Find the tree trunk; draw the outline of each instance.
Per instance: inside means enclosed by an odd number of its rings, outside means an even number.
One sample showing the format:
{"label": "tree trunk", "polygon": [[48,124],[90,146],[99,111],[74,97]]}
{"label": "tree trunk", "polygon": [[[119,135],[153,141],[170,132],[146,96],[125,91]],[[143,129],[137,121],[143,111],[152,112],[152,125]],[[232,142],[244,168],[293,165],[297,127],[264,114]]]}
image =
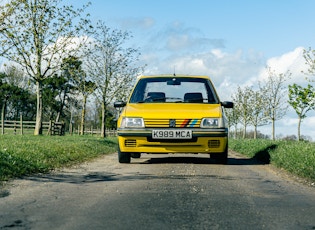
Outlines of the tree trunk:
{"label": "tree trunk", "polygon": [[243,139],[245,139],[246,138],[247,126],[248,125],[244,124],[243,135]]}
{"label": "tree trunk", "polygon": [[299,115],[298,126],[298,135],[297,140],[300,141],[300,137],[301,133],[300,135],[301,122],[301,118]]}
{"label": "tree trunk", "polygon": [[255,125],[254,130],[254,139],[257,139],[257,125]]}
{"label": "tree trunk", "polygon": [[42,100],[42,83],[39,81],[36,82],[37,90],[37,102],[36,119],[36,123],[34,133],[34,135],[41,135],[42,133]]}
{"label": "tree trunk", "polygon": [[61,99],[61,104],[58,110],[56,118],[56,120],[54,121],[59,122],[63,109],[65,105],[66,96],[66,92],[67,92],[65,89],[63,96],[62,101]]}
{"label": "tree trunk", "polygon": [[87,96],[85,95],[83,95],[83,102],[82,109],[81,120],[81,124],[80,135],[84,135],[85,127],[85,122],[86,106]]}
{"label": "tree trunk", "polygon": [[1,133],[3,136],[4,132],[4,124],[5,114],[6,102],[6,98],[4,102],[3,101],[1,116]]}
{"label": "tree trunk", "polygon": [[106,137],[106,103],[107,102],[103,101],[102,106],[102,114],[101,129],[101,137],[104,138]]}
{"label": "tree trunk", "polygon": [[70,117],[69,128],[69,132],[71,136],[73,133],[73,116],[72,109],[70,109]]}
{"label": "tree trunk", "polygon": [[272,119],[272,140],[275,140],[275,119]]}

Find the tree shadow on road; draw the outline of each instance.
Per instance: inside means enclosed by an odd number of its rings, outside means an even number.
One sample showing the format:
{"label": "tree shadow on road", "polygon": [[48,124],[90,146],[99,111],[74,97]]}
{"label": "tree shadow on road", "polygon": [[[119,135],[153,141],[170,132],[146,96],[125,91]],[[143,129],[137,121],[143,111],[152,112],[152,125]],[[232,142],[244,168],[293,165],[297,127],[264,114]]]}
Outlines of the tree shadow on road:
{"label": "tree shadow on road", "polygon": [[[238,153],[233,152],[232,156],[229,156],[227,165],[259,165],[270,164],[270,154],[269,152],[277,148],[277,145],[273,144],[255,153],[254,157],[250,158],[246,157],[245,156]],[[173,164],[217,164],[217,163],[214,159],[203,157],[194,156],[184,157],[169,156],[165,157],[152,157],[145,161],[140,163],[141,164],[164,164],[168,163]]]}
{"label": "tree shadow on road", "polygon": [[[215,159],[208,158],[202,157],[153,157],[143,162],[140,162],[140,164],[216,164],[220,165],[220,163],[217,163]],[[264,164],[266,163],[260,161],[255,158],[235,157],[229,157],[228,160],[227,165],[259,165]]]}
{"label": "tree shadow on road", "polygon": [[[145,161],[140,163],[141,164],[214,164],[215,162],[215,160],[210,158],[200,157],[181,157],[172,156],[170,157],[152,157]],[[155,155],[150,155],[153,156]]]}
{"label": "tree shadow on road", "polygon": [[259,151],[254,154],[254,157],[246,159],[247,158],[238,159],[240,158],[234,158],[230,159],[229,164],[238,165],[255,165],[270,164],[271,157],[270,156],[270,151],[271,151],[275,150],[278,146],[275,144],[273,144]]}
{"label": "tree shadow on road", "polygon": [[[278,147],[276,144],[272,144],[261,150],[255,153],[253,157],[249,158],[233,151],[230,151],[230,152],[229,156],[227,165],[259,165],[270,164],[270,152],[274,150]],[[200,157],[200,155],[192,156],[181,156],[179,157],[175,155],[177,154],[171,155],[167,155],[167,157],[155,157],[154,154],[147,156],[154,156],[143,162],[143,161],[139,163],[142,164],[164,164],[168,163],[173,164],[217,164],[217,162],[213,159],[205,157]]]}
{"label": "tree shadow on road", "polygon": [[[84,174],[77,172],[73,172],[67,173],[62,172],[58,173],[51,173],[31,176],[26,178],[25,179],[37,182],[45,182],[43,183],[51,182],[64,183],[77,184],[96,183],[100,183],[112,181],[129,181],[138,180],[157,179],[161,179],[160,175],[143,174],[139,173],[140,174],[121,175],[116,173],[104,172],[91,172]],[[130,164],[137,164],[141,165],[146,164],[199,164],[220,165],[215,160],[208,157],[198,155],[194,156],[179,156],[173,155],[165,157],[151,155],[147,155],[142,159],[138,159]],[[262,165],[270,163],[270,156],[269,152],[277,148],[277,145],[271,145],[266,148],[256,153],[254,157],[248,158],[238,153],[231,151],[230,152],[227,165],[222,165],[222,167],[227,167],[230,165],[242,166],[243,165]],[[188,176],[177,175],[176,177],[171,177],[167,176],[167,178],[176,179],[183,179]],[[208,175],[209,177],[213,177],[213,175]],[[7,196],[8,194],[2,195]]]}

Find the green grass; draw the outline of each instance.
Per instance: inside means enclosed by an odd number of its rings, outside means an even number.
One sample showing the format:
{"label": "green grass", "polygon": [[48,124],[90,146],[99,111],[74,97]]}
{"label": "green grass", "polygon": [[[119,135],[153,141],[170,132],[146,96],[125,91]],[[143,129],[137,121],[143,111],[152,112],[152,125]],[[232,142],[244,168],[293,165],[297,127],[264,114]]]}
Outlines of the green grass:
{"label": "green grass", "polygon": [[[4,181],[9,179],[37,173],[46,173],[53,169],[77,164],[97,157],[101,155],[115,152],[117,148],[117,138],[99,138],[95,136],[53,136],[13,135],[0,135],[0,181]],[[287,171],[302,177],[315,181],[315,143],[306,142],[284,141],[275,141],[259,139],[255,140],[252,139],[236,140],[229,138],[229,148],[240,153],[259,160],[265,163],[270,163]]]}
{"label": "green grass", "polygon": [[77,164],[94,158],[104,154],[116,152],[117,146],[117,138],[101,138],[90,136],[53,136],[13,135],[0,135],[0,181],[4,181],[9,179],[37,173],[44,173],[56,168]]}
{"label": "green grass", "polygon": [[240,140],[240,139],[235,140],[230,138],[229,141],[229,148],[235,151],[253,158],[255,158],[265,163],[270,163],[274,165],[298,176],[306,178],[315,181],[315,143],[308,142],[286,141],[275,141],[260,139],[255,140],[251,139]]}

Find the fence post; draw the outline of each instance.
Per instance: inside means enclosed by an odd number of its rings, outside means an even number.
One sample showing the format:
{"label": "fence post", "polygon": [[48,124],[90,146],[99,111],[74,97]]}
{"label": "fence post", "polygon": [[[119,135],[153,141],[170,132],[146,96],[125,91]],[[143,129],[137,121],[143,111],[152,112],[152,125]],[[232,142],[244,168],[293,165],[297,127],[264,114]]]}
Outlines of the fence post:
{"label": "fence post", "polygon": [[65,124],[66,123],[62,122],[61,133],[62,136],[66,135],[65,134]]}
{"label": "fence post", "polygon": [[1,134],[4,135],[4,122],[5,124],[4,119],[4,106],[3,104],[1,115]]}
{"label": "fence post", "polygon": [[14,123],[14,135],[16,135],[16,120]]}
{"label": "fence post", "polygon": [[51,119],[49,122],[48,135],[52,135],[53,129],[53,124]]}
{"label": "fence post", "polygon": [[2,116],[1,123],[1,134],[4,135],[4,120]]}
{"label": "fence post", "polygon": [[20,126],[21,130],[20,128],[21,133],[19,134],[23,135],[23,121],[22,114],[20,114]]}

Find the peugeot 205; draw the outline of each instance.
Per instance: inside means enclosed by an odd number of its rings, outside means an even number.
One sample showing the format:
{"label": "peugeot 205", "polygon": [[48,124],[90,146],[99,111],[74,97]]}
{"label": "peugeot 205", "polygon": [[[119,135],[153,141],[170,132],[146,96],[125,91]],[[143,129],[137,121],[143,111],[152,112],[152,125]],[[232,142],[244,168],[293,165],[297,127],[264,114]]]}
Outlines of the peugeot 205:
{"label": "peugeot 205", "polygon": [[153,76],[142,76],[138,78],[136,83],[127,102],[118,101],[113,104],[115,108],[123,107],[117,122],[117,130],[119,143],[118,148],[118,159],[120,163],[130,163],[131,158],[140,158],[142,153],[156,154],[165,153],[193,153],[210,154],[211,158],[216,159],[219,163],[226,164],[228,157],[228,133],[227,122],[224,113],[224,108],[233,108],[233,102],[221,102],[212,82],[208,76],[166,75],[157,75]]}

